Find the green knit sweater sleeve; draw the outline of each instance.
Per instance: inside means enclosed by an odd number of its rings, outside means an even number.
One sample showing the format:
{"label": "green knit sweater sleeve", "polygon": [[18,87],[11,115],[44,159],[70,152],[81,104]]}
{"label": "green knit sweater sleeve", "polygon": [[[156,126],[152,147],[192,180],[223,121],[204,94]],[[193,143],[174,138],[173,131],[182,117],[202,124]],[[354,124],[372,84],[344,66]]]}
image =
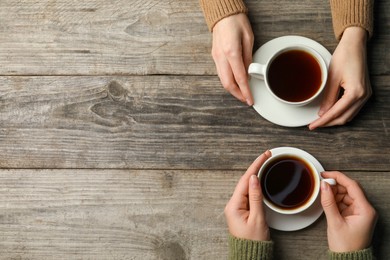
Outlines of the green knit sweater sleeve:
{"label": "green knit sweater sleeve", "polygon": [[[231,235],[229,237],[229,260],[251,260],[255,259],[262,260],[266,260],[273,259],[273,241],[256,241],[237,238]],[[366,249],[357,251],[349,252],[345,252],[341,253],[329,251],[329,260],[374,260],[376,259],[373,254],[372,247]]]}
{"label": "green knit sweater sleeve", "polygon": [[372,248],[367,248],[367,249],[356,251],[350,252],[346,252],[340,253],[329,251],[329,260],[375,260],[375,258],[373,255],[373,253]]}
{"label": "green knit sweater sleeve", "polygon": [[254,260],[252,259],[264,260],[273,259],[273,241],[256,241],[237,238],[231,235],[229,237],[229,260]]}

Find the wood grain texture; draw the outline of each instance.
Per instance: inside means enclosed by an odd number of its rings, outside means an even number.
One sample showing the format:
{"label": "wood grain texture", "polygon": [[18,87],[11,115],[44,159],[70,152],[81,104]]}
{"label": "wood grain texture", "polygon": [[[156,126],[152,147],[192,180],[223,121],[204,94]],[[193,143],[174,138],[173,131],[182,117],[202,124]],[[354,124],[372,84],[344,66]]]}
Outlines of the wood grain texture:
{"label": "wood grain texture", "polygon": [[[342,170],[360,182],[380,216],[372,243],[378,260],[385,259],[390,255],[390,210],[388,189],[390,182],[390,149],[389,145],[390,101],[390,1],[375,0],[375,30],[368,46],[368,59],[374,95],[355,119],[345,126],[320,129],[312,132],[305,128],[287,128],[274,125],[261,118],[255,111],[236,100],[221,87],[211,55],[212,35],[208,32],[197,0],[160,1],[156,0],[77,1],[73,0],[0,0],[0,259],[227,259],[227,230],[223,210],[240,176],[256,157],[266,149],[281,146],[297,147],[312,153],[327,170]],[[332,52],[337,45],[332,29],[329,2],[320,0],[248,0],[249,16],[255,36],[255,49],[273,38],[289,34],[301,35],[317,40]],[[272,238],[275,242],[275,259],[327,259],[326,220],[324,216],[306,229],[295,232],[272,231]]]}
{"label": "wood grain texture", "polygon": [[390,93],[387,83],[390,78],[386,76],[372,78],[375,94],[372,100],[353,122],[347,126],[322,129],[311,132],[306,127],[288,128],[276,126],[264,120],[252,109],[242,104],[224,91],[215,77],[198,77],[164,76],[140,77],[0,77],[1,94],[0,101],[0,166],[6,168],[102,168],[157,169],[245,169],[256,156],[266,149],[281,146],[292,146],[307,150],[320,160],[327,169],[350,170],[388,170],[390,157],[388,125],[390,125],[389,104]]}
{"label": "wood grain texture", "polygon": [[[112,2],[101,0],[86,1],[48,0],[40,1],[18,0],[2,0],[0,4],[0,75],[130,75],[163,74],[206,75],[217,74],[211,56],[211,35],[207,29],[198,1],[188,0],[162,1],[154,0],[142,1],[136,0],[132,1],[120,0]],[[267,41],[277,37],[292,34],[314,38],[332,52],[337,44],[333,34],[329,3],[321,0],[309,1],[310,0],[290,1],[269,0],[267,1],[247,1],[251,23],[255,36],[255,50]],[[390,33],[386,28],[390,28],[390,1],[376,1],[375,18],[375,36],[370,43],[370,57],[372,72],[381,75],[390,71],[388,45]]]}
{"label": "wood grain texture", "polygon": [[[324,45],[332,54],[338,43],[336,40],[333,31],[329,1],[319,1],[301,0],[297,1],[281,0],[260,1],[252,0],[246,1],[249,11],[249,16],[255,37],[254,51],[267,41],[286,35],[299,35],[311,38]],[[378,75],[389,74],[390,70],[390,53],[389,49],[390,33],[390,3],[389,1],[380,0],[375,2],[374,9],[374,35],[368,44],[369,59],[368,60],[371,74]]]}
{"label": "wood grain texture", "polygon": [[[225,204],[229,199],[242,172],[238,171],[199,171],[143,170],[139,171],[113,170],[1,170],[0,175],[0,259],[227,259],[227,230],[223,212]],[[327,259],[326,220],[323,215],[317,222],[305,229],[297,232],[277,232],[273,230],[271,235],[275,243],[275,259]],[[381,259],[389,254],[389,236],[382,236],[381,229],[389,225],[390,207],[387,188],[390,184],[389,172],[350,172],[349,175],[360,181],[381,217],[377,227],[379,239],[374,244],[377,256]]]}
{"label": "wood grain texture", "polygon": [[101,0],[85,1],[65,0],[25,1],[5,0],[0,2],[0,74],[19,75],[64,75],[129,74],[205,74],[213,65],[209,51],[203,51],[210,46],[210,35],[205,24],[203,16],[197,1],[187,0],[165,1],[152,0],[142,1],[137,0],[133,1],[122,0],[109,2]]}

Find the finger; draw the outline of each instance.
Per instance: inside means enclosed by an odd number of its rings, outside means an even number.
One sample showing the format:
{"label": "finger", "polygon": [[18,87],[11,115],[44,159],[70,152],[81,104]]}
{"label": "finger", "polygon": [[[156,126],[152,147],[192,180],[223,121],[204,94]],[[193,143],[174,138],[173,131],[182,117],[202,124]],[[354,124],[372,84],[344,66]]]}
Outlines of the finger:
{"label": "finger", "polygon": [[334,178],[339,185],[344,186],[345,191],[351,199],[358,201],[367,201],[363,191],[358,183],[354,180],[348,177],[344,174],[340,172],[336,171],[332,171],[328,172],[323,172],[322,175],[325,178]]}
{"label": "finger", "polygon": [[253,34],[252,36],[244,37],[243,40],[242,44],[243,48],[243,59],[245,67],[246,73],[247,71],[249,66],[252,62],[253,48],[254,41],[253,38]]}
{"label": "finger", "polygon": [[254,40],[253,30],[252,29],[249,21],[247,19],[246,24],[247,30],[244,30],[242,33],[242,46],[243,58],[245,66],[246,72],[249,66],[252,61],[252,55]]}
{"label": "finger", "polygon": [[335,198],[329,184],[324,181],[321,181],[321,203],[325,213],[328,225],[330,227],[334,226],[342,220],[338,207],[337,202],[336,204]]}
{"label": "finger", "polygon": [[347,206],[345,207],[341,210],[340,211],[341,216],[344,217],[351,216],[356,214],[354,207],[350,206]]}
{"label": "finger", "polygon": [[263,198],[259,181],[258,177],[255,175],[251,175],[249,182],[249,206],[250,208],[249,219],[257,218],[261,217],[260,218],[264,216],[263,205],[262,200]]}
{"label": "finger", "polygon": [[342,213],[347,207],[348,209],[348,206],[342,203],[339,203],[338,206],[338,208],[341,216],[342,215],[343,217]]}
{"label": "finger", "polygon": [[[251,35],[243,38],[243,44],[242,42],[243,48],[243,59],[247,81],[248,83],[248,68],[249,66],[252,62],[252,54],[254,41],[253,38],[253,34]],[[250,90],[249,83],[248,84],[249,96],[249,100],[252,105],[253,105],[254,102],[252,94]]]}
{"label": "finger", "polygon": [[349,108],[342,114],[339,117],[335,118],[332,120],[321,126],[324,127],[325,127],[337,125],[343,125],[352,120],[358,113],[363,106],[365,102],[366,101],[362,102],[358,102],[354,104]]}
{"label": "finger", "polygon": [[254,175],[258,175],[257,174],[262,164],[270,157],[271,157],[271,153],[268,149],[267,151],[260,155],[250,166],[247,170],[245,174],[243,175],[239,181],[233,194],[233,198],[235,196],[248,195],[248,185],[250,176]]}
{"label": "finger", "polygon": [[[350,98],[353,100],[357,100],[355,104],[345,112],[342,116],[331,121],[326,124],[325,126],[341,125],[352,120],[358,113],[371,96],[372,92],[371,85],[369,81],[370,80],[366,80],[365,87],[365,91],[362,93],[358,94],[353,97]],[[366,70],[366,78],[368,79],[368,73]],[[349,95],[349,91],[345,94]]]}
{"label": "finger", "polygon": [[245,207],[245,206],[247,202],[247,197],[249,193],[249,179],[251,175],[257,175],[257,173],[263,163],[270,157],[271,157],[271,153],[268,149],[267,151],[260,155],[252,164],[247,170],[245,174],[241,177],[237,185],[229,202],[229,207],[236,208],[234,209]]}
{"label": "finger", "polygon": [[367,102],[365,101],[363,102],[358,102],[347,111],[339,117],[331,121],[324,125],[322,126],[325,127],[337,125],[342,125],[352,120],[358,113],[364,105]]}
{"label": "finger", "polygon": [[216,66],[218,75],[222,84],[225,89],[226,90],[236,98],[242,102],[246,102],[244,97],[241,92],[237,84],[236,84],[232,70],[227,60],[223,58],[218,60],[214,59],[215,61]]}
{"label": "finger", "polygon": [[331,109],[330,109],[319,118],[313,122],[309,125],[309,129],[312,130],[319,127],[327,125],[330,122],[336,119],[353,105],[354,101],[344,95],[344,96],[335,103]]}
{"label": "finger", "polygon": [[271,151],[267,150],[257,158],[256,159],[251,165],[248,169],[246,174],[250,174],[250,173],[258,175],[257,174],[260,168],[265,161],[272,156],[272,155]]}
{"label": "finger", "polygon": [[318,114],[321,116],[331,108],[337,101],[339,95],[340,89],[341,80],[341,76],[336,73],[333,68],[333,61],[331,61],[329,69],[328,79],[324,93],[323,99],[321,103],[320,109]]}
{"label": "finger", "polygon": [[[341,193],[341,194],[336,191],[335,198],[336,203],[342,203],[343,200],[346,194],[345,193]],[[341,185],[336,185],[339,186]]]}
{"label": "finger", "polygon": [[338,185],[336,185],[336,193],[340,196],[341,196],[340,202],[343,198],[347,193],[347,189],[344,186]]}
{"label": "finger", "polygon": [[243,60],[243,54],[241,50],[239,52],[235,52],[228,56],[227,58],[234,76],[235,81],[237,84],[244,98],[248,105],[253,105],[252,96],[249,88],[247,71]]}
{"label": "finger", "polygon": [[347,194],[344,196],[343,197],[342,201],[345,205],[349,205],[353,204],[354,200]]}
{"label": "finger", "polygon": [[344,94],[330,109],[325,112],[320,110],[319,114],[322,114],[319,119],[316,120],[309,125],[309,129],[312,130],[318,127],[323,127],[337,125],[342,125],[348,122],[353,119],[367,101],[371,95],[372,91],[369,83],[366,83],[366,89],[362,92],[357,93],[346,90]]}

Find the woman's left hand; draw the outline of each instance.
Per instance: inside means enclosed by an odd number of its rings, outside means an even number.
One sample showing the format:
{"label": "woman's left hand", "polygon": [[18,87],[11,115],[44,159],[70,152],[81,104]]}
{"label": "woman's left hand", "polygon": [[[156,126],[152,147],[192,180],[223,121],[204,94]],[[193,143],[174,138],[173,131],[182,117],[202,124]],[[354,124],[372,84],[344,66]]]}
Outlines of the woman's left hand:
{"label": "woman's left hand", "polygon": [[[314,121],[309,125],[309,129],[312,130],[318,127],[324,127],[338,125],[342,125],[353,119],[369,98],[372,93],[368,70],[367,66],[366,49],[367,33],[365,29],[358,27],[350,27],[345,30],[341,39],[332,57],[329,69],[328,79],[323,101],[320,108],[319,115],[321,117]],[[339,100],[340,88],[345,91]]]}

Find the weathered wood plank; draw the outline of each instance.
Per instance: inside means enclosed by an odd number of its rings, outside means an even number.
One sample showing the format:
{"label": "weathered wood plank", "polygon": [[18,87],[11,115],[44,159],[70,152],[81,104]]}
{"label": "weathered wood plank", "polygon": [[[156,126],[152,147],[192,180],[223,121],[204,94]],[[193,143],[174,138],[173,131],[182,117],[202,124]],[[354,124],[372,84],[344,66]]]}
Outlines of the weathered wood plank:
{"label": "weathered wood plank", "polygon": [[[223,210],[233,191],[237,181],[241,175],[242,171],[199,171],[143,170],[139,171],[113,170],[2,170],[0,174],[0,259],[191,259],[226,259],[227,249],[227,230]],[[273,230],[271,235],[276,244],[276,259],[327,259],[326,221],[322,216],[314,225],[297,232],[279,232]],[[390,184],[389,172],[354,172],[348,174],[360,181],[381,217],[378,226],[378,231],[389,225],[390,214],[389,194],[386,190]],[[390,234],[380,234],[380,239],[375,241],[374,245],[380,260],[389,255]],[[310,249],[303,252],[302,248]]]}
{"label": "weathered wood plank", "polygon": [[[187,74],[216,74],[215,67],[210,55],[211,47],[211,36],[206,27],[203,16],[197,1],[189,0],[161,1],[155,0],[141,1],[137,0],[131,1],[123,0],[112,2],[100,0],[87,1],[49,0],[40,1],[18,0],[2,0],[0,4],[0,75],[102,75]],[[289,34],[303,35],[317,40],[332,51],[336,44],[333,34],[328,1],[317,0],[313,1],[308,0],[292,1],[266,0],[268,1],[247,1],[253,29],[256,37],[255,48],[273,38]],[[390,2],[384,0],[376,1],[376,37],[371,41],[370,58],[372,73],[377,75],[390,72],[388,44],[390,40],[389,24]]]}
{"label": "weathered wood plank", "polygon": [[77,75],[116,74],[145,74],[164,73],[203,74],[213,65],[208,51],[203,50],[210,45],[210,37],[197,1],[188,0],[164,1],[153,0],[143,1],[136,0],[130,1],[125,0],[110,2],[101,0],[85,1],[69,1],[65,0],[53,1],[24,1],[6,0],[0,2],[0,74],[36,74],[52,75],[57,74]]}
{"label": "weathered wood plank", "polygon": [[[292,1],[286,0],[254,1],[246,1],[249,11],[249,15],[255,36],[255,50],[268,41],[274,38],[286,35],[294,34],[308,37],[314,39],[322,44],[332,53],[337,45],[333,32],[331,15],[329,1],[316,1],[304,0]],[[377,75],[390,74],[390,50],[389,52],[390,32],[388,29],[390,26],[390,2],[383,0],[376,0],[374,7],[374,36],[369,42],[368,49],[369,55],[368,60],[371,74]]]}
{"label": "weathered wood plank", "polygon": [[[285,128],[269,124],[253,110],[241,104],[222,89],[216,74],[211,55],[211,36],[207,29],[197,1],[184,0],[164,1],[132,1],[120,0],[113,3],[100,0],[83,1],[47,0],[40,1],[2,0],[0,4],[0,75],[9,75],[0,77],[0,155],[0,255],[2,259],[227,259],[227,232],[223,209],[239,177],[257,155],[266,149],[278,146],[295,146],[306,150],[318,158],[326,169],[350,170],[349,174],[361,182],[380,216],[374,247],[379,260],[390,255],[389,247],[390,237],[386,230],[389,225],[390,213],[388,196],[390,155],[388,127],[390,123],[389,83],[390,1],[380,0],[375,2],[375,37],[370,41],[369,58],[374,96],[355,120],[347,126],[309,131],[305,128]],[[255,35],[255,48],[273,38],[288,34],[297,34],[316,39],[331,51],[336,45],[331,25],[329,2],[320,0],[278,1],[251,1],[246,1],[250,10],[249,15]],[[272,236],[276,244],[276,259],[326,259],[326,223],[323,217],[313,225],[299,232],[290,233],[273,231]],[[179,76],[133,76],[132,75],[175,74]],[[30,170],[52,168],[57,170]]]}
{"label": "weathered wood plank", "polygon": [[390,124],[390,92],[388,86],[389,76],[372,77],[375,94],[371,101],[352,123],[346,126],[310,131],[306,128],[287,128],[274,125],[264,120],[252,109],[242,104],[224,91],[216,77],[183,76],[123,77],[11,77],[0,77],[0,167],[5,168],[79,168],[182,169],[244,169],[258,154],[266,149],[279,146],[292,146],[307,150],[319,159],[327,169],[380,171],[389,169],[390,153],[388,128]]}

